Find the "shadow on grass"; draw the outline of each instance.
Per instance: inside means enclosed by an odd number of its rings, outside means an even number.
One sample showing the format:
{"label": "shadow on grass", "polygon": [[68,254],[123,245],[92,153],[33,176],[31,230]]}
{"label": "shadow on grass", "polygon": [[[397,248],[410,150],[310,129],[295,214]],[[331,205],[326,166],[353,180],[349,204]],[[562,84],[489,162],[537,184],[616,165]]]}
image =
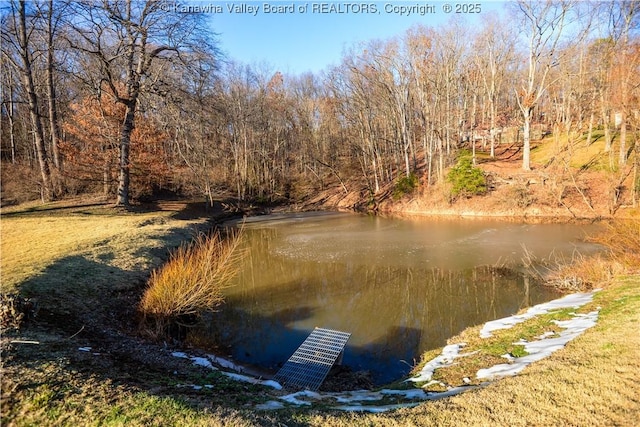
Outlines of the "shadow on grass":
{"label": "shadow on grass", "polygon": [[23,209],[18,209],[18,206],[14,206],[10,211],[6,211],[1,214],[5,217],[16,217],[28,215],[47,214],[53,214],[55,213],[66,214],[84,209],[90,209],[107,208],[112,205],[107,202],[102,201],[96,202],[75,203],[72,205],[64,205],[57,202],[28,207]]}
{"label": "shadow on grass", "polygon": [[[151,271],[160,266],[169,259],[171,251],[201,232],[205,231],[211,227],[207,222],[188,228],[179,227],[142,236],[142,240],[132,240],[132,247],[123,244],[121,235],[97,242],[83,254],[67,256],[57,260],[47,267],[40,273],[17,286],[19,292],[25,296],[38,299],[40,307],[55,312],[94,316],[109,310],[117,312],[129,305],[133,305],[133,312],[137,306],[137,301],[119,301],[118,298],[123,295],[135,296],[139,300]],[[120,318],[122,322],[129,320]]]}
{"label": "shadow on grass", "polygon": [[25,216],[49,216],[75,214],[82,215],[109,215],[138,214],[160,212],[173,212],[171,217],[178,220],[189,220],[209,218],[224,214],[221,203],[216,201],[213,208],[208,206],[205,202],[200,201],[177,199],[158,200],[146,201],[132,205],[126,209],[116,206],[110,201],[87,201],[83,202],[73,201],[59,201],[32,206],[22,208],[18,205],[3,209],[2,215],[7,218]]}
{"label": "shadow on grass", "polygon": [[103,262],[92,260],[80,255],[73,255],[61,259],[55,262],[38,275],[22,283],[19,287],[20,293],[37,301],[40,310],[39,321],[46,322],[49,326],[68,332],[75,331],[88,324],[98,325],[111,315],[117,313],[117,322],[121,327],[134,320],[135,307],[127,307],[132,303],[131,298],[140,293],[144,283],[144,272],[137,270],[127,270],[107,264],[109,257],[103,257]]}
{"label": "shadow on grass", "polygon": [[[178,388],[179,383],[196,383],[212,372],[172,356],[166,344],[147,342],[139,336],[137,308],[150,270],[133,267],[129,269],[110,265],[113,256],[69,255],[56,261],[39,274],[19,285],[20,294],[36,299],[40,308],[35,319],[26,323],[21,330],[5,333],[2,348],[3,367],[9,369],[10,381],[19,392],[13,398],[12,406],[33,409],[33,403],[26,403],[42,389],[47,399],[46,409],[50,415],[56,406],[62,415],[77,408],[81,416],[86,406],[99,420],[110,417],[111,406],[123,405],[126,411],[140,412],[153,419],[153,413],[163,413],[173,406],[190,418],[193,410],[202,406],[225,410],[226,402],[245,399],[246,389],[229,385],[227,380],[219,379],[215,390],[204,394]],[[161,238],[170,247],[183,239],[184,230],[176,230]],[[135,252],[140,256],[168,256],[168,248],[161,254],[158,248],[143,248]],[[166,404],[157,409],[145,407],[153,396],[165,399]],[[3,421],[18,421],[25,410],[16,409],[17,413],[6,416],[3,412]],[[131,394],[120,396],[122,388],[142,397],[133,399],[139,407],[131,407]],[[96,397],[96,382],[104,393],[104,399]],[[47,423],[60,421],[44,413]],[[164,425],[163,415],[159,415],[157,425]],[[236,420],[241,416],[234,412],[230,416]],[[167,420],[177,415],[169,412]]]}

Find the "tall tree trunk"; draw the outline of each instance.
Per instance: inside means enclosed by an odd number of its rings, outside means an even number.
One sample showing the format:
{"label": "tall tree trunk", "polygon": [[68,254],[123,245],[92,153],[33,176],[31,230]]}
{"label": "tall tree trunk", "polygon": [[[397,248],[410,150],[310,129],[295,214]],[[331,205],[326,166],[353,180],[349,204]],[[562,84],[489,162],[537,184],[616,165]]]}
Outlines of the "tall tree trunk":
{"label": "tall tree trunk", "polygon": [[592,110],[590,117],[589,124],[586,141],[586,145],[587,147],[591,145],[593,137],[593,130],[594,118],[595,114]]}
{"label": "tall tree trunk", "polygon": [[523,128],[523,158],[522,169],[526,171],[531,170],[530,163],[530,149],[531,123],[531,119],[532,107],[523,107],[522,110],[524,119]]}
{"label": "tall tree trunk", "polygon": [[58,146],[60,133],[56,104],[56,95],[54,83],[54,36],[53,13],[53,0],[49,0],[49,7],[47,19],[47,82],[48,102],[49,122],[54,166],[61,171],[62,169],[62,161]]}
{"label": "tall tree trunk", "polygon": [[[14,115],[15,111],[13,95],[14,96],[13,86],[12,88],[10,85],[9,89],[8,112],[8,116],[10,136],[11,164],[16,164],[16,153],[15,130],[15,122]],[[11,81],[11,77],[9,80]]]}
{"label": "tall tree trunk", "polygon": [[128,207],[130,203],[129,197],[130,177],[130,163],[129,159],[130,151],[130,139],[135,126],[135,110],[136,100],[131,100],[127,103],[125,116],[122,127],[120,139],[119,177],[118,184],[116,205],[121,206]]}
{"label": "tall tree trunk", "polygon": [[22,62],[21,70],[24,87],[27,93],[29,111],[32,131],[34,136],[36,154],[41,173],[42,181],[42,196],[44,201],[48,201],[53,200],[54,196],[52,189],[50,170],[45,145],[41,116],[38,105],[38,99],[34,84],[27,32],[26,23],[26,13],[25,0],[19,1],[19,22],[18,35],[20,47],[20,55]]}
{"label": "tall tree trunk", "polygon": [[607,153],[611,151],[612,147],[612,140],[610,130],[610,123],[609,112],[605,105],[604,95],[601,91],[600,99],[601,97],[601,114],[603,123],[604,131],[605,145],[604,152]]}
{"label": "tall tree trunk", "polygon": [[620,129],[620,136],[619,159],[619,166],[621,167],[625,165],[627,160],[627,154],[626,137],[627,133],[626,120],[624,113],[622,113],[622,121]]}
{"label": "tall tree trunk", "polygon": [[103,169],[103,192],[105,196],[109,196],[111,192],[111,162],[109,158],[106,158],[108,159],[104,162]]}

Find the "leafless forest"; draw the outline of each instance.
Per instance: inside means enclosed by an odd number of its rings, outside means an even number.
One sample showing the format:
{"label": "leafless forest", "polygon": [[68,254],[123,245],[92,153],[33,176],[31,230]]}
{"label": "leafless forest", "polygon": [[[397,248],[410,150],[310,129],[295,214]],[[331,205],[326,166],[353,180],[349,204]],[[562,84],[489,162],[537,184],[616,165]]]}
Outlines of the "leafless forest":
{"label": "leafless forest", "polygon": [[440,184],[462,148],[479,154],[489,163],[503,147],[517,147],[521,171],[542,166],[531,164],[532,143],[554,134],[558,152],[570,157],[572,146],[602,144],[600,169],[614,176],[611,186],[631,175],[638,182],[640,114],[640,1],[507,1],[501,16],[484,15],[477,26],[458,19],[438,27],[416,26],[393,38],[349,46],[340,63],[316,74],[287,75],[263,65],[239,63],[219,53],[219,41],[205,14],[176,14],[162,1],[123,0],[113,1],[10,0],[2,6],[1,118],[2,204],[38,199],[49,200],[75,195],[105,193],[120,205],[163,190],[210,199],[223,196],[268,202],[300,200],[309,194],[331,188],[346,192],[360,187],[374,197],[404,177],[417,177],[424,192]]}

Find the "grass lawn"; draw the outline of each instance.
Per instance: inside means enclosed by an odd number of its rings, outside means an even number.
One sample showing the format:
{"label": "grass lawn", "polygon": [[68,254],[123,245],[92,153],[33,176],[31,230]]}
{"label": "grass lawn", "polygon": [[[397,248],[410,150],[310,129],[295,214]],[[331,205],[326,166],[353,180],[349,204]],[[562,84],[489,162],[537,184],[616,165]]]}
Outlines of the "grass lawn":
{"label": "grass lawn", "polygon": [[[640,415],[640,276],[621,276],[597,295],[586,311],[601,307],[598,324],[552,356],[525,369],[521,374],[453,397],[381,414],[356,414],[301,407],[266,413],[252,409],[254,405],[273,398],[267,388],[239,383],[170,356],[171,343],[147,343],[139,337],[136,328],[136,308],[151,269],[167,259],[167,247],[175,247],[188,238],[203,219],[179,220],[170,212],[123,213],[100,207],[2,212],[2,292],[18,292],[37,299],[42,310],[36,319],[26,323],[22,329],[3,332],[0,343],[2,370],[1,425],[225,426],[278,425],[344,426],[479,425],[635,425]],[[453,343],[478,333],[478,326],[450,339]],[[213,387],[196,390],[184,384],[209,384]]]}

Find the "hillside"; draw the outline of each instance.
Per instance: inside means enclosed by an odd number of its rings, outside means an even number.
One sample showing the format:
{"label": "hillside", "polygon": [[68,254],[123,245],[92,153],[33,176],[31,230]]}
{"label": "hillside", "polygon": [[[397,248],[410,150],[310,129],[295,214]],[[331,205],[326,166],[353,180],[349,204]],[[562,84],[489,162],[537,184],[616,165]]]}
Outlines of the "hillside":
{"label": "hillside", "polygon": [[497,147],[494,159],[479,145],[476,149],[476,164],[486,176],[488,190],[485,194],[458,198],[451,201],[449,184],[443,183],[427,186],[424,178],[414,191],[399,198],[394,196],[394,185],[389,185],[376,195],[374,204],[363,185],[353,182],[346,185],[350,191],[346,194],[340,186],[313,195],[303,206],[320,206],[325,208],[374,210],[378,212],[401,214],[508,217],[515,218],[535,218],[572,220],[576,219],[637,218],[640,214],[633,192],[634,182],[638,182],[637,167],[630,160],[624,169],[610,168],[610,159],[618,153],[604,153],[604,140],[599,139],[587,146],[583,137],[567,143],[565,138],[557,138],[551,135],[534,143],[532,151],[532,171],[522,171],[522,153],[518,144],[504,144]]}

